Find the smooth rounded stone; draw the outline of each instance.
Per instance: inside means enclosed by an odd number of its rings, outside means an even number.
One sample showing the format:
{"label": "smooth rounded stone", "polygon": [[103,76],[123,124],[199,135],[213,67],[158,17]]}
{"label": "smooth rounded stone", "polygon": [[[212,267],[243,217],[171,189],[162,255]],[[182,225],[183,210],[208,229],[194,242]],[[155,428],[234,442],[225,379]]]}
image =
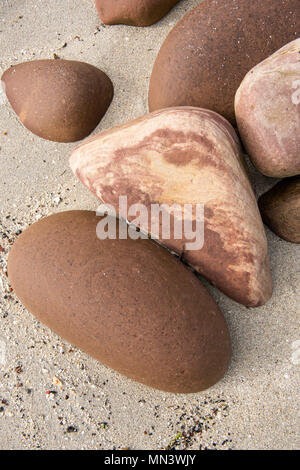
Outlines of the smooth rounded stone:
{"label": "smooth rounded stone", "polygon": [[[112,205],[119,214],[119,196],[127,196],[128,212],[121,215],[131,222],[135,222],[136,215],[130,213],[130,207],[136,204],[143,204],[152,216],[152,204],[167,205],[165,210],[171,218],[170,236],[154,229],[150,220],[138,220],[138,225],[144,232],[149,233],[171,250],[177,253],[227,295],[238,302],[250,306],[263,305],[271,296],[272,288],[266,236],[255,197],[244,166],[239,141],[231,125],[221,116],[211,111],[189,107],[180,107],[160,110],[119,127],[103,132],[84,142],[73,151],[69,162],[73,171],[87,188],[104,203]],[[197,204],[204,204],[204,244],[202,248],[200,237],[189,238],[193,234],[184,232],[178,238],[173,225],[184,218],[201,231],[201,214],[197,216]],[[190,214],[183,218],[184,204],[191,204]],[[173,204],[179,205],[179,211],[173,211]],[[191,246],[187,243],[197,242],[197,238],[200,244]]]}
{"label": "smooth rounded stone", "polygon": [[80,140],[88,136],[96,127],[106,112],[113,98],[113,87],[112,83],[106,74],[94,66],[81,62],[65,60],[56,60],[40,60],[27,62],[13,66],[3,74],[2,79],[7,97],[14,110],[25,127],[35,134],[45,139],[60,142],[72,142]]}
{"label": "smooth rounded stone", "polygon": [[266,193],[259,198],[259,206],[264,223],[276,234],[281,238],[293,243],[300,243],[300,175],[292,178],[288,178],[278,183]]}
{"label": "smooth rounded stone", "polygon": [[[9,279],[16,294],[28,310],[62,337],[110,367],[135,380],[158,389],[178,393],[198,392],[215,384],[225,373],[229,363],[231,351],[229,334],[224,317],[214,300],[193,273],[176,258],[151,240],[113,239],[100,240],[96,234],[98,223],[103,219],[88,211],[71,211],[57,214],[41,220],[30,227],[18,238],[11,251],[8,262]],[[117,232],[124,228],[117,226]]]}
{"label": "smooth rounded stone", "polygon": [[285,44],[297,38],[300,33],[300,0],[203,0],[200,5],[187,14],[172,30],[163,44],[156,60],[152,74],[149,93],[149,107],[151,111],[167,107],[187,105],[211,109],[219,113],[235,124],[234,103],[235,94],[243,78],[249,70]]}
{"label": "smooth rounded stone", "polygon": [[103,23],[108,25],[121,24],[136,26],[149,26],[157,22],[169,12],[180,0],[103,0],[95,0],[96,7],[98,11],[99,16]]}
{"label": "smooth rounded stone", "polygon": [[273,177],[286,177],[300,174],[300,38],[283,47],[267,59],[255,67],[246,75],[237,92],[235,99],[235,109],[237,122],[241,138],[252,161],[258,170],[265,175]]}

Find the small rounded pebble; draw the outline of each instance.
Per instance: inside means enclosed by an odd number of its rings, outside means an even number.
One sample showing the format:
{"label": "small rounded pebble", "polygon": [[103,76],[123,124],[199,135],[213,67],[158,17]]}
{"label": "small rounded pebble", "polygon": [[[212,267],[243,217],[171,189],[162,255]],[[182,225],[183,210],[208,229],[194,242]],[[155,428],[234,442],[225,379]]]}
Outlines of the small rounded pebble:
{"label": "small rounded pebble", "polygon": [[259,202],[260,209],[264,223],[276,234],[287,241],[295,243],[300,243],[300,175],[292,178],[288,178],[278,183],[266,193],[260,197]]}
{"label": "small rounded pebble", "polygon": [[3,74],[2,79],[7,97],[14,110],[25,127],[35,134],[45,139],[60,142],[72,142],[80,140],[88,136],[99,123],[106,112],[113,98],[113,84],[105,73],[93,66],[82,62],[63,60],[38,60],[14,65]]}
{"label": "small rounded pebble", "polygon": [[149,26],[157,22],[169,12],[173,6],[174,6],[181,0],[95,0],[96,7],[99,15],[104,24],[111,25],[118,24],[122,24],[134,26]]}

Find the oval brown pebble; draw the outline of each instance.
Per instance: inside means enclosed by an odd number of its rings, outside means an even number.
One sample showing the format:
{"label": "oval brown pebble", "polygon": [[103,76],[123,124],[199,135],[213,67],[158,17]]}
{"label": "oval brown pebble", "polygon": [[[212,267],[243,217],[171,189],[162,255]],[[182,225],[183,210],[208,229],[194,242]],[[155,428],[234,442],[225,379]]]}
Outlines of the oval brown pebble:
{"label": "oval brown pebble", "polygon": [[300,243],[300,176],[288,178],[278,183],[266,193],[260,197],[259,202],[260,209],[264,223],[276,234],[283,239],[293,243]]}
{"label": "oval brown pebble", "polygon": [[41,220],[30,227],[16,241],[9,256],[8,265],[9,278],[15,292],[27,309],[59,335],[110,367],[135,380],[158,389],[178,393],[198,392],[209,387],[218,381],[226,371],[230,358],[230,338],[224,317],[215,302],[193,273],[162,247],[149,240],[115,239],[98,240],[96,230],[100,218],[90,211],[71,211],[57,214]]}
{"label": "oval brown pebble", "polygon": [[235,111],[239,132],[248,154],[258,170],[268,176],[282,178],[300,174],[300,38],[283,47],[267,59],[256,66],[247,74],[236,93],[235,102]]}
{"label": "oval brown pebble", "polygon": [[243,78],[249,70],[285,44],[297,38],[300,33],[300,0],[294,0],[205,0],[182,19],[170,33],[162,46],[155,63],[150,83],[149,98],[150,111],[167,107],[187,105],[206,108],[216,111],[235,124],[234,103],[234,96]]}
{"label": "oval brown pebble", "polygon": [[95,0],[96,7],[103,23],[108,25],[121,24],[136,26],[149,26],[157,22],[169,12],[171,8],[177,4],[180,0],[103,0]]}
{"label": "oval brown pebble", "polygon": [[88,136],[96,127],[106,112],[113,98],[113,87],[112,83],[106,74],[92,65],[81,62],[64,60],[56,60],[40,60],[22,63],[12,67],[3,74],[2,79],[7,97],[14,110],[25,127],[35,134],[45,139],[60,142],[72,142],[80,140]]}

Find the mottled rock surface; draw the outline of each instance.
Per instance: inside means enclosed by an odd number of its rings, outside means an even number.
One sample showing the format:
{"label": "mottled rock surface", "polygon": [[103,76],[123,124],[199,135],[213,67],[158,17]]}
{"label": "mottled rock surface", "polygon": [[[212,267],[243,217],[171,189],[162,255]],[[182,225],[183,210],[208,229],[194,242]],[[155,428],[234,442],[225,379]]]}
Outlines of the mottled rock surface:
{"label": "mottled rock surface", "polygon": [[[230,297],[243,304],[253,306],[264,304],[269,298],[272,292],[266,237],[254,194],[245,169],[238,139],[231,125],[223,118],[212,111],[188,107],[182,107],[158,111],[126,124],[104,132],[84,142],[74,150],[70,160],[72,170],[78,177],[102,202],[112,204],[118,212],[119,196],[127,196],[128,207],[138,203],[143,204],[150,210],[152,204],[168,204],[167,212],[174,223],[182,215],[185,204],[191,204],[192,212],[186,216],[186,220],[191,220],[193,226],[201,219],[196,216],[197,204],[204,204],[204,245],[198,249],[187,249],[188,237],[176,238],[173,231],[167,239],[161,230],[154,233],[150,229],[150,222],[140,224],[140,228],[158,238],[170,249],[178,253],[191,265]],[[172,204],[180,205],[180,213],[172,211]],[[125,217],[132,222],[135,217],[128,212]]]}
{"label": "mottled rock surface", "polygon": [[166,107],[182,105],[198,106],[216,111],[235,124],[234,103],[234,96],[243,78],[250,69],[287,43],[297,38],[300,34],[300,0],[229,0],[205,0],[182,19],[169,34],[162,46],[155,63],[152,74],[149,93],[149,106],[151,111]]}
{"label": "mottled rock surface", "polygon": [[267,59],[255,67],[246,75],[237,92],[235,99],[235,108],[237,123],[242,140],[248,153],[257,169],[267,176],[276,177],[288,177],[300,174],[300,38],[283,47]]}

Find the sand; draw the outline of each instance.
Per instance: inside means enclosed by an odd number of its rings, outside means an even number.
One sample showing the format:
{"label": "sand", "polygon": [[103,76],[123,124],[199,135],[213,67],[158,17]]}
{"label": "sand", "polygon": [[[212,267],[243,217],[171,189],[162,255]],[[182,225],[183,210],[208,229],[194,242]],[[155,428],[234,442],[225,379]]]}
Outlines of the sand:
{"label": "sand", "polygon": [[[267,230],[274,284],[274,296],[263,308],[249,309],[239,305],[203,281],[224,312],[230,329],[233,347],[233,356],[230,368],[223,380],[207,391],[191,395],[176,395],[160,392],[135,383],[107,368],[63,340],[43,326],[24,309],[10,290],[5,274],[7,255],[14,240],[27,226],[45,215],[69,209],[96,209],[97,202],[75,178],[68,166],[68,158],[74,145],[48,142],[33,135],[23,127],[8,104],[0,96],[0,251],[0,449],[294,449],[299,447],[297,389],[300,357],[299,308],[299,246],[285,242]],[[58,57],[89,62],[107,72],[115,84],[115,97],[112,105],[96,132],[147,113],[147,90],[153,63],[161,44],[171,28],[192,7],[198,4],[199,0],[184,0],[158,24],[144,29],[121,26],[103,26],[97,16],[92,0],[22,0],[0,0],[0,74],[11,65],[28,60]],[[258,174],[249,163],[257,196],[277,182]]]}

